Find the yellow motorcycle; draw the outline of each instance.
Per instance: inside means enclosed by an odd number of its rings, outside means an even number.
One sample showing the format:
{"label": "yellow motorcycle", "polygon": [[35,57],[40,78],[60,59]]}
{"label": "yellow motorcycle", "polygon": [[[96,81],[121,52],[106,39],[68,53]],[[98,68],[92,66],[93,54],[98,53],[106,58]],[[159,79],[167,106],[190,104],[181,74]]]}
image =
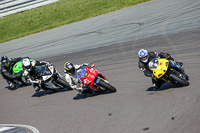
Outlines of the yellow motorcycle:
{"label": "yellow motorcycle", "polygon": [[189,78],[187,74],[185,73],[183,69],[180,65],[180,64],[175,61],[171,60],[164,59],[159,57],[160,56],[156,56],[155,58],[150,61],[148,65],[149,65],[150,70],[152,70],[154,77],[170,83],[181,84],[186,86],[189,85],[189,81],[188,83]]}

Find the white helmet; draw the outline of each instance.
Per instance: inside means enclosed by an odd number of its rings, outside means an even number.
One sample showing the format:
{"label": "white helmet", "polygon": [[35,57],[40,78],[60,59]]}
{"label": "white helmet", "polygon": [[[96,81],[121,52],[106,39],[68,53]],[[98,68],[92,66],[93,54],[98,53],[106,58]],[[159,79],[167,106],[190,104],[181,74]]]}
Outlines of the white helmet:
{"label": "white helmet", "polygon": [[30,59],[26,58],[24,59],[23,60],[23,64],[24,68],[30,71],[32,67]]}
{"label": "white helmet", "polygon": [[145,49],[140,49],[138,53],[138,55],[139,59],[144,63],[148,63],[147,62],[149,58],[148,51]]}

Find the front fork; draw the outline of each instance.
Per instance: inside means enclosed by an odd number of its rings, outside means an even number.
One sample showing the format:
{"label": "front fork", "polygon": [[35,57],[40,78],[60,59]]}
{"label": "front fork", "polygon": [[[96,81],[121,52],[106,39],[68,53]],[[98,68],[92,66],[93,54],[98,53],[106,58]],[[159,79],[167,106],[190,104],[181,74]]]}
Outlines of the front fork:
{"label": "front fork", "polygon": [[[172,81],[173,79],[171,78],[171,74],[174,74],[181,78],[186,80],[187,75],[185,73],[183,69],[180,69],[180,72],[175,70],[172,70],[172,71],[169,77]],[[176,82],[176,81],[175,80],[175,82]]]}
{"label": "front fork", "polygon": [[105,91],[105,88],[104,88],[100,86],[98,85],[100,84],[98,84],[100,80],[102,80],[107,83],[109,83],[109,82],[101,77],[97,76],[94,83],[93,83],[97,88],[101,88],[100,89]]}

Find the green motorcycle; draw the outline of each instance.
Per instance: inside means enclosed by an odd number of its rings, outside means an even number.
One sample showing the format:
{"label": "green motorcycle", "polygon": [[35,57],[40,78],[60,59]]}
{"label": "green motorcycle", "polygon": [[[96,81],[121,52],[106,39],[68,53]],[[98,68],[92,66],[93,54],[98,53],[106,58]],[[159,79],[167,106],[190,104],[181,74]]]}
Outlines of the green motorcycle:
{"label": "green motorcycle", "polygon": [[[22,60],[18,62],[14,65],[12,69],[13,69],[13,75],[18,73],[23,72],[23,66],[22,68],[23,62],[23,58]],[[21,77],[21,81],[19,81],[26,85],[30,85],[31,83],[31,82],[27,80],[24,76]]]}

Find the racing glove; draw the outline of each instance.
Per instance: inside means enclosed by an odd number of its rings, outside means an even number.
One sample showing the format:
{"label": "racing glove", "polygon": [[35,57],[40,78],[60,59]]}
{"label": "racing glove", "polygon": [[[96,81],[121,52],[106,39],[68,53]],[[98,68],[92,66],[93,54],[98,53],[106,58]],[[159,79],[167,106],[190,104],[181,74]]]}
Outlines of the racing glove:
{"label": "racing glove", "polygon": [[86,63],[83,63],[82,66],[88,66],[90,64]]}
{"label": "racing glove", "polygon": [[22,75],[26,77],[28,76],[29,72],[26,70],[25,69]]}
{"label": "racing glove", "polygon": [[94,67],[96,66],[92,63],[87,66],[89,67]]}
{"label": "racing glove", "polygon": [[36,65],[36,61],[34,59],[32,62],[31,60],[31,65],[34,67]]}

